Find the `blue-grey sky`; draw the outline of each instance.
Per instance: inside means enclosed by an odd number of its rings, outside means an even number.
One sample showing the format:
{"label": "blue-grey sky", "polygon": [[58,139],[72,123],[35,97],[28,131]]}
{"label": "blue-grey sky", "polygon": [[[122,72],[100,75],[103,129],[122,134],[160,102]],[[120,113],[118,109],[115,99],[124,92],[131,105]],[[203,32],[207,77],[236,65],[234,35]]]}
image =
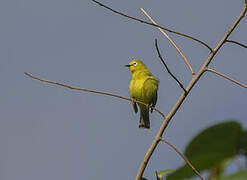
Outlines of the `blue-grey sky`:
{"label": "blue-grey sky", "polygon": [[[46,84],[33,80],[23,75],[25,71],[44,78],[80,87],[105,91],[114,93],[128,97],[128,84],[132,74],[123,66],[134,58],[142,59],[153,74],[160,79],[159,97],[156,107],[167,114],[172,107],[182,91],[175,82],[167,73],[159,61],[153,40],[157,37],[161,52],[170,68],[185,86],[191,80],[191,74],[179,55],[159,31],[153,27],[135,22],[112,13],[88,0],[0,0],[0,80],[1,84],[0,103],[0,142],[1,146],[0,155],[0,180],[26,180],[111,179],[117,179],[121,180],[134,179],[138,168],[162,121],[158,113],[154,113],[150,116],[151,122],[151,130],[143,130],[138,128],[139,115],[134,113],[129,102],[111,97],[74,91],[60,87]],[[135,0],[117,1],[100,1],[133,16],[146,19],[139,9],[144,8],[158,23],[172,29],[192,35],[205,41],[214,47],[240,13],[243,7],[243,0],[214,0],[200,1],[196,0],[178,1],[171,0],[161,1]],[[194,135],[207,126],[232,118],[236,119],[246,127],[246,109],[247,105],[245,89],[234,84],[213,74],[205,73],[198,83],[193,89],[169,125],[164,135],[179,149],[183,150],[185,146]],[[246,62],[247,50],[232,44],[225,44],[209,66],[242,82],[247,82]],[[146,177],[153,179],[155,170],[168,169],[175,169],[183,164],[183,160],[165,144],[160,144],[153,155],[145,172]],[[197,43],[185,38],[170,34],[170,35],[188,58],[196,72],[209,54],[208,50]],[[247,44],[247,23],[246,17],[232,34],[230,38]]]}

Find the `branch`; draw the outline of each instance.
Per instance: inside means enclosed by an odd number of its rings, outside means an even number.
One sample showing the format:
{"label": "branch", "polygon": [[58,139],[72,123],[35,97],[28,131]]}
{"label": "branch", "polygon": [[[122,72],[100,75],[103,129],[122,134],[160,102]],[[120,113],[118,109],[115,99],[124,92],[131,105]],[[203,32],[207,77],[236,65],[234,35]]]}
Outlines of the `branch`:
{"label": "branch", "polygon": [[206,68],[207,71],[214,73],[229,80],[245,88],[247,88],[247,85],[244,84],[239,82],[239,81],[232,79],[232,78],[221,73],[209,68]]}
{"label": "branch", "polygon": [[56,85],[71,89],[81,91],[93,93],[105,95],[114,97],[126,100],[132,102],[134,102],[142,104],[147,106],[157,112],[164,118],[165,118],[165,116],[161,111],[154,107],[144,103],[136,100],[134,99],[127,98],[122,96],[110,93],[99,91],[86,89],[84,88],[80,88],[71,86],[61,83],[48,80],[47,80],[40,78],[37,77],[30,74],[26,72],[24,72],[24,74],[31,78],[38,80],[42,82],[43,82]]}
{"label": "branch", "polygon": [[184,101],[187,96],[190,92],[191,90],[198,81],[202,75],[206,70],[207,67],[211,62],[214,56],[215,56],[226,40],[245,15],[247,10],[247,4],[245,4],[245,7],[237,18],[232,25],[225,34],[215,48],[209,55],[208,57],[203,64],[197,74],[195,74],[190,82],[186,88],[187,93],[183,92],[162,123],[151,145],[146,153],[142,162],[141,163],[136,176],[136,180],[140,180],[149,161],[162,136],[170,121]]}
{"label": "branch", "polygon": [[231,40],[227,40],[224,42],[234,43],[245,48],[247,48],[247,46],[243,44],[236,41]]}
{"label": "branch", "polygon": [[168,72],[174,79],[184,91],[186,94],[187,92],[182,84],[181,82],[180,84],[180,82],[171,72],[163,59],[160,53],[157,42],[157,39],[155,39],[155,46],[158,53],[158,55],[161,61],[165,67]]}
{"label": "branch", "polygon": [[[195,74],[192,68],[187,59],[183,54],[181,51],[176,45],[170,37],[160,28],[158,28],[161,33],[165,35],[165,36],[170,42],[178,52],[184,60],[186,64],[190,70],[193,76]],[[152,20],[152,23],[157,24],[148,14],[142,7],[141,10],[147,17],[148,17],[151,22]]]}
{"label": "branch", "polygon": [[115,13],[128,18],[142,23],[157,27],[169,32],[172,33],[182,36],[186,37],[195,41],[201,44],[206,47],[212,52],[213,50],[208,44],[196,38],[186,34],[178,32],[175,31],[159,25],[145,21],[131,16],[125,14],[121,12],[115,10],[95,0],[92,0],[92,1],[105,8]]}
{"label": "branch", "polygon": [[167,144],[179,154],[182,159],[184,159],[184,160],[188,165],[188,166],[192,167],[191,168],[198,177],[202,180],[203,180],[203,178],[200,174],[190,162],[180,151],[167,140],[166,139],[161,137],[160,140],[166,143]]}

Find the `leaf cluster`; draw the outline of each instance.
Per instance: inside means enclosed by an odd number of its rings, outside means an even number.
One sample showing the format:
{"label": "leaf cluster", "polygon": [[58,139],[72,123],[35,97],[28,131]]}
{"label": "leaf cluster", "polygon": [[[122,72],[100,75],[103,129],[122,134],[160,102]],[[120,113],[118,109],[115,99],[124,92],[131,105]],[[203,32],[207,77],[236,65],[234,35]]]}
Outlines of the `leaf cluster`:
{"label": "leaf cluster", "polygon": [[[233,121],[228,121],[226,122],[220,123],[212,126],[202,131],[197,135],[190,141],[185,149],[184,154],[197,169],[198,171],[203,172],[208,172],[208,176],[207,179],[212,180],[242,180],[247,179],[247,170],[241,170],[231,175],[225,176],[224,172],[228,164],[234,160],[234,158],[241,155],[247,156],[247,130],[244,130],[240,123]],[[167,180],[179,180],[191,178],[195,175],[191,168],[186,164],[181,167],[166,177]],[[159,176],[159,180],[163,178]],[[159,172],[164,172],[163,170]]]}

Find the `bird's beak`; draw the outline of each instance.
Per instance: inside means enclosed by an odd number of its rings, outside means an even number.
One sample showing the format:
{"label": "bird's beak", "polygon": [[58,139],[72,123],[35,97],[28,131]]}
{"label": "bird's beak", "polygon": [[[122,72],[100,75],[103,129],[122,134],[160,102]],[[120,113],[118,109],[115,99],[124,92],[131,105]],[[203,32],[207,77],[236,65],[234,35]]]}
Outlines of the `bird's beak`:
{"label": "bird's beak", "polygon": [[125,65],[125,67],[130,67],[132,65]]}

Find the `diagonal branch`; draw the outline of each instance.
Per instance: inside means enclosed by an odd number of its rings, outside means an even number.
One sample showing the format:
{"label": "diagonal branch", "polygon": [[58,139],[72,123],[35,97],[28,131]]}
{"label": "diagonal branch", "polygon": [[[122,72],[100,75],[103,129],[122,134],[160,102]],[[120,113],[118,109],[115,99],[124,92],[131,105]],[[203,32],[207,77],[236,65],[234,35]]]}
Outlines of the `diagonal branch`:
{"label": "diagonal branch", "polygon": [[195,41],[201,44],[206,47],[212,52],[213,50],[209,45],[201,40],[198,39],[189,35],[183,33],[177,32],[175,31],[162,26],[158,25],[142,20],[125,14],[121,12],[115,10],[95,0],[92,0],[92,1],[105,8],[115,13],[128,18],[142,23],[157,27],[169,32],[172,33],[182,36],[186,37]]}
{"label": "diagonal branch", "polygon": [[198,177],[202,180],[203,180],[203,178],[200,174],[190,162],[180,151],[167,140],[166,139],[161,137],[160,140],[166,143],[167,144],[179,154],[182,159],[184,159],[184,160],[188,165],[188,166],[192,167],[191,168]]}
{"label": "diagonal branch", "polygon": [[225,42],[233,43],[243,47],[246,48],[247,48],[247,46],[243,44],[236,41],[230,40],[226,40]]}
{"label": "diagonal branch", "polygon": [[161,61],[165,67],[168,72],[179,85],[184,91],[186,94],[187,92],[182,84],[181,82],[180,84],[180,82],[171,72],[165,62],[160,53],[157,42],[157,39],[155,39],[155,46],[158,53],[158,55]]}
{"label": "diagonal branch", "polygon": [[[180,49],[179,49],[171,38],[160,28],[158,28],[160,32],[164,35],[165,35],[165,36],[170,42],[178,52],[184,60],[186,64],[190,70],[193,76],[195,74],[192,68],[187,59],[183,54]],[[142,7],[141,10],[149,19],[152,23],[157,24],[148,14]]]}
{"label": "diagonal branch", "polygon": [[[43,82],[56,85],[71,89],[81,91],[93,93],[105,95],[114,97],[126,100],[132,102],[134,102],[142,104],[148,106],[148,105],[142,102],[129,98],[124,97],[119,95],[114,94],[100,91],[86,89],[84,88],[80,88],[72,86],[67,85],[62,83],[52,81],[43,79],[41,78],[39,78],[30,74],[26,72],[24,72],[24,74],[31,78],[38,80],[42,82]],[[156,108],[152,106],[149,106],[149,108],[150,108],[157,112],[164,118],[165,118],[165,116],[161,111]]]}
{"label": "diagonal branch", "polygon": [[[236,27],[245,15],[247,10],[247,5],[246,3],[244,8],[240,14],[236,19],[232,25],[218,43],[214,50],[210,53],[208,57],[203,64],[198,72],[192,79],[186,88],[187,93],[183,92],[180,96],[179,98],[162,123],[153,141],[145,155],[143,160],[141,163],[136,176],[136,180],[141,180],[142,176],[147,165],[149,161],[163,134],[168,125],[173,117],[184,101],[191,90],[198,81],[202,75],[206,70],[207,67],[211,62],[215,55],[219,50],[221,48],[225,41]],[[244,1],[247,2],[247,0]]]}
{"label": "diagonal branch", "polygon": [[205,69],[208,71],[214,73],[231,81],[245,88],[247,88],[247,85],[240,82],[231,78],[231,77],[225,75],[212,69],[208,68]]}

